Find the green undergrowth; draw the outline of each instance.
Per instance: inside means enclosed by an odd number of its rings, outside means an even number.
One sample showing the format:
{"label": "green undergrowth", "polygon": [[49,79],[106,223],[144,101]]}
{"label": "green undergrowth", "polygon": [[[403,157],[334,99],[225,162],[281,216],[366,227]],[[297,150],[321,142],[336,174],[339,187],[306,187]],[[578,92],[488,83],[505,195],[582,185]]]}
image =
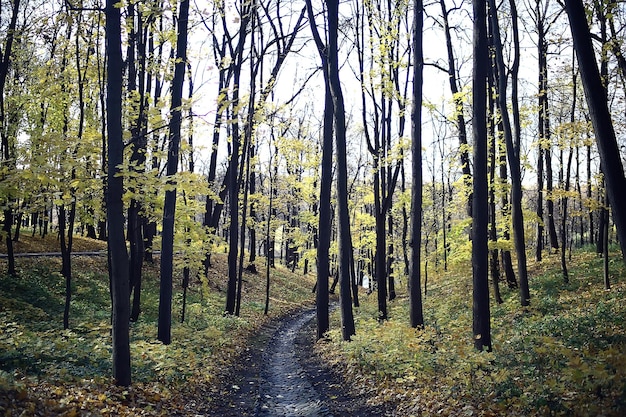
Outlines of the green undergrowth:
{"label": "green undergrowth", "polygon": [[355,390],[366,393],[373,404],[389,401],[397,403],[397,415],[507,415],[626,416],[626,284],[624,268],[617,253],[611,266],[612,289],[604,290],[601,258],[590,252],[576,252],[570,263],[570,284],[564,284],[556,255],[539,264],[530,264],[531,306],[521,308],[517,291],[502,288],[504,303],[500,305],[491,302],[493,351],[480,353],[474,350],[472,337],[471,270],[469,265],[430,278],[429,289],[424,301],[425,329],[417,330],[408,326],[408,300],[405,293],[390,304],[390,320],[382,324],[377,323],[376,294],[361,297],[362,305],[356,312],[357,333],[349,343],[342,342],[339,330],[329,332],[330,344],[318,344],[317,349],[345,375]]}
{"label": "green undergrowth", "polygon": [[181,275],[176,273],[173,303],[172,344],[166,346],[156,340],[158,311],[159,278],[157,265],[145,265],[142,292],[142,309],[139,321],[130,324],[133,386],[127,389],[114,387],[111,377],[110,299],[106,257],[73,257],[72,298],[70,312],[70,328],[63,331],[62,324],[65,296],[65,280],[60,273],[60,260],[56,258],[17,258],[18,276],[13,278],[5,273],[6,262],[0,262],[0,415],[11,416],[40,414],[53,415],[185,415],[190,412],[190,398],[201,398],[204,403],[211,402],[211,395],[220,376],[225,374],[239,353],[245,351],[248,338],[270,318],[286,314],[292,310],[311,303],[313,278],[309,276],[298,276],[281,267],[272,270],[269,318],[264,313],[265,274],[245,274],[240,317],[223,315],[227,276],[225,256],[215,255],[207,280],[193,279],[189,289],[184,323],[180,323],[182,300]]}

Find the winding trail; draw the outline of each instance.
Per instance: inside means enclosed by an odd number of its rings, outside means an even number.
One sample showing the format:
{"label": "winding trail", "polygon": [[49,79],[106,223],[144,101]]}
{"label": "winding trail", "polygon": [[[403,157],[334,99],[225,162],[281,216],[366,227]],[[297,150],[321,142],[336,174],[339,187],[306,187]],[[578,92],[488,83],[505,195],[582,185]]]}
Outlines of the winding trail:
{"label": "winding trail", "polygon": [[332,415],[324,399],[316,390],[307,376],[305,369],[301,366],[296,353],[296,337],[305,325],[315,317],[315,310],[306,310],[298,315],[294,320],[288,320],[275,332],[266,349],[260,374],[261,380],[259,391],[259,403],[255,414],[260,417],[270,416],[275,417],[289,416],[298,417],[331,417]]}
{"label": "winding trail", "polygon": [[270,322],[254,336],[230,373],[221,376],[222,383],[210,394],[211,402],[189,404],[190,409],[195,410],[195,416],[228,417],[380,417],[393,415],[392,408],[383,405],[373,406],[367,404],[367,390],[357,394],[349,389],[341,376],[314,353],[315,335],[315,308],[308,307],[276,321]]}

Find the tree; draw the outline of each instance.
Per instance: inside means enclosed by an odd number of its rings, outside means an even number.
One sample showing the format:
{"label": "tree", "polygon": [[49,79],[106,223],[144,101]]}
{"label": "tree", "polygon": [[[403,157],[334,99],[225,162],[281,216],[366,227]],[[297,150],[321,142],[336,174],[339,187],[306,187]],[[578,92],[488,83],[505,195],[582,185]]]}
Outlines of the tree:
{"label": "tree", "polygon": [[130,306],[128,257],[124,234],[123,177],[119,175],[123,157],[124,146],[122,124],[122,71],[123,65],[121,47],[121,17],[119,4],[113,0],[107,0],[105,9],[106,23],[107,67],[107,123],[108,145],[107,202],[109,273],[111,290],[112,306],[113,376],[117,385],[126,386],[131,385],[131,371],[129,329]]}
{"label": "tree", "polygon": [[[16,37],[17,21],[19,14],[20,0],[14,0],[12,6],[11,18],[7,30],[7,35],[3,46],[3,50],[0,50],[0,130],[2,150],[2,165],[6,168],[7,172],[12,172],[15,168],[15,161],[13,153],[15,146],[9,137],[6,124],[7,123],[5,97],[5,90],[7,78],[12,57],[12,48]],[[3,231],[5,235],[5,240],[7,248],[8,262],[8,273],[11,275],[16,275],[12,236],[13,213],[10,202],[4,206],[4,216]],[[11,195],[4,198],[11,199]]]}
{"label": "tree", "polygon": [[348,189],[346,143],[346,126],[344,101],[339,74],[338,53],[338,32],[339,0],[327,0],[328,26],[328,75],[334,110],[335,140],[337,164],[337,200],[339,236],[339,264],[342,335],[344,340],[350,340],[351,336],[355,334],[355,328],[352,308],[351,285],[351,264],[353,259],[350,232],[350,222],[348,206]]}
{"label": "tree", "polygon": [[[446,48],[448,60],[448,66],[446,70],[448,74],[448,79],[455,107],[454,113],[456,120],[456,125],[458,132],[460,161],[465,185],[468,189],[471,187],[471,180],[472,176],[470,164],[469,147],[467,140],[467,132],[465,118],[463,108],[463,96],[459,90],[456,66],[456,61],[453,47],[451,30],[448,16],[450,12],[447,8],[444,0],[439,0],[442,15],[444,32],[446,41]],[[472,212],[472,194],[470,193],[468,197],[467,213],[471,218]]]}
{"label": "tree", "polygon": [[423,1],[416,0],[412,3],[414,8],[413,23],[413,81],[411,117],[412,155],[412,178],[411,201],[411,237],[410,242],[411,252],[409,285],[410,307],[410,322],[412,327],[422,327],[424,323],[421,292],[421,258],[420,254],[421,248],[422,206],[422,144],[421,132],[422,118],[421,113],[422,101],[423,63],[422,35],[423,23]]}
{"label": "tree", "polygon": [[622,259],[626,264],[626,201],[620,193],[626,188],[626,180],[610,113],[608,107],[606,89],[602,83],[594,52],[584,7],[581,0],[572,0],[565,2],[582,82],[601,160],[601,164],[605,179],[608,198],[611,206],[622,254]]}
{"label": "tree", "polygon": [[[497,132],[496,125],[495,106],[493,94],[488,95],[488,137],[489,141],[488,145],[489,187],[489,241],[495,245],[497,241],[497,228],[496,187],[496,167],[500,162],[497,154],[499,134]],[[489,265],[493,288],[495,301],[499,304],[503,303],[500,291],[499,283],[500,279],[500,271],[499,252],[497,247],[490,249],[489,261]],[[489,75],[489,85],[493,85],[493,70]]]}
{"label": "tree", "polygon": [[154,17],[153,12],[145,17],[142,9],[131,2],[128,6],[128,17],[127,22],[131,26],[127,50],[128,80],[128,90],[129,102],[132,103],[130,119],[131,144],[132,150],[129,161],[129,166],[135,175],[129,175],[128,193],[132,196],[128,209],[128,236],[130,252],[130,273],[131,289],[133,296],[131,314],[131,321],[137,321],[140,314],[140,307],[143,263],[146,249],[144,229],[147,224],[147,218],[144,212],[147,208],[141,200],[142,185],[138,179],[144,177],[146,170],[146,160],[148,140],[148,97],[152,79],[147,70],[147,49],[146,45]]}
{"label": "tree", "polygon": [[[488,0],[493,33],[493,38],[498,76],[497,81],[497,100],[504,132],[508,161],[511,174],[511,201],[512,209],[511,213],[519,279],[520,301],[522,306],[529,306],[530,298],[526,259],[523,215],[522,204],[522,190],[520,160],[520,143],[514,141],[512,128],[508,112],[506,93],[507,87],[507,81],[499,25],[495,0]],[[518,121],[516,128],[520,130],[518,116],[515,116]],[[513,85],[518,81],[514,78]]]}
{"label": "tree", "polygon": [[[75,219],[76,215],[76,190],[74,184],[76,177],[76,168],[73,163],[70,172],[70,184],[67,202],[62,199],[58,207],[59,236],[62,261],[62,267],[61,272],[66,281],[65,300],[63,323],[64,329],[69,329],[69,316],[71,296],[72,269],[71,258]],[[77,159],[77,155],[78,147],[83,135],[84,125],[84,112],[85,108],[82,75],[80,59],[80,52],[78,42],[79,37],[77,32],[76,37],[76,69],[78,77],[77,81],[79,97],[79,125],[77,135],[78,142],[73,145],[69,139],[69,107],[64,108],[64,113],[62,131],[64,140],[68,144],[68,148],[65,154],[71,155],[69,159],[73,162]],[[64,48],[62,60],[61,73],[67,71],[67,50]],[[67,41],[70,41],[72,28],[70,24],[67,25]],[[65,84],[65,78],[61,82],[63,92],[69,90]],[[80,25],[81,19],[79,14],[77,21],[77,31],[80,31]],[[69,204],[69,210],[65,207]]]}
{"label": "tree", "polygon": [[189,14],[189,0],[181,0],[178,21],[178,31],[175,70],[172,86],[171,116],[166,174],[170,182],[165,192],[165,201],[163,215],[162,245],[161,254],[158,339],[167,345],[171,343],[171,316],[172,290],[174,231],[174,223],[176,207],[176,184],[171,182],[178,170],[179,151],[181,136],[182,110],[182,97],[187,55],[188,18]]}
{"label": "tree", "polygon": [[[552,161],[552,144],[550,122],[549,101],[548,42],[546,38],[547,34],[555,20],[559,17],[560,13],[556,13],[552,16],[548,15],[550,0],[540,1],[536,2],[532,17],[535,24],[537,35],[538,73],[538,114],[537,175],[537,203],[536,212],[538,219],[536,234],[536,247],[535,256],[536,260],[541,261],[544,242],[545,217],[543,204],[544,200],[544,180],[546,187],[547,223],[549,240],[552,248],[557,249],[559,248],[554,216],[553,180]],[[544,166],[545,170],[546,178],[544,178]]]}
{"label": "tree", "polygon": [[[361,83],[361,113],[364,135],[368,150],[372,158],[372,183],[374,195],[374,203],[373,212],[375,220],[376,243],[374,265],[374,276],[377,286],[379,320],[387,320],[387,298],[392,301],[396,296],[393,270],[394,252],[393,230],[394,226],[392,204],[397,182],[402,166],[403,150],[401,141],[395,141],[393,137],[403,138],[406,121],[406,109],[408,82],[400,79],[400,69],[403,65],[404,56],[409,54],[410,48],[402,46],[401,41],[404,37],[403,24],[407,17],[407,3],[390,1],[386,3],[365,3],[361,13],[358,7],[358,1],[356,10],[357,20],[355,39],[358,57],[358,78]],[[394,155],[394,145],[398,149]],[[365,36],[367,30],[370,36]],[[409,75],[408,70],[404,74]]]}
{"label": "tree", "polygon": [[319,208],[319,218],[317,254],[316,312],[317,326],[317,339],[321,339],[329,329],[329,299],[328,284],[330,272],[329,262],[330,258],[331,226],[331,207],[333,126],[334,108],[330,82],[328,60],[328,48],[324,43],[315,22],[314,13],[310,0],[306,0],[307,11],[313,37],[321,60],[324,77],[325,93],[322,141],[322,151]]}
{"label": "tree", "polygon": [[474,21],[473,36],[473,94],[472,107],[473,111],[474,167],[473,199],[472,246],[473,288],[473,325],[474,345],[479,351],[491,349],[490,311],[489,304],[488,275],[488,209],[488,188],[487,165],[487,127],[486,123],[487,95],[487,79],[489,67],[487,36],[486,0],[473,0]]}

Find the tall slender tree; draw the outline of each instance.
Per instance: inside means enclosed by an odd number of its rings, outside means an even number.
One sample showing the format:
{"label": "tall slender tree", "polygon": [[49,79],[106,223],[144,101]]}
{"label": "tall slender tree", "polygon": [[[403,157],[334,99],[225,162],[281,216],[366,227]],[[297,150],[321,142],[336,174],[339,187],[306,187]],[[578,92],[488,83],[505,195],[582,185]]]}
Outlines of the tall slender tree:
{"label": "tall slender tree", "polygon": [[[537,164],[537,190],[538,194],[536,212],[538,219],[536,231],[536,244],[535,257],[539,262],[542,258],[542,252],[544,248],[544,233],[546,226],[550,245],[554,250],[559,247],[554,214],[552,153],[552,144],[550,123],[549,98],[548,45],[547,34],[561,13],[550,13],[550,0],[537,0],[533,8],[529,6],[533,11],[531,17],[534,21],[537,35],[538,73],[538,123]],[[544,214],[544,200],[547,205]]]}
{"label": "tall slender tree", "polygon": [[335,139],[337,166],[337,200],[339,235],[339,268],[342,335],[344,340],[350,340],[351,336],[355,334],[354,318],[352,308],[351,285],[351,264],[353,259],[350,232],[350,222],[348,204],[347,154],[346,145],[346,125],[344,99],[339,75],[338,50],[339,0],[327,0],[328,26],[328,61],[329,71],[328,75],[334,110]]}
{"label": "tall slender tree", "polygon": [[315,22],[315,16],[310,0],[306,0],[307,11],[312,33],[322,64],[322,68],[324,76],[325,93],[322,141],[322,153],[320,187],[317,254],[316,312],[317,324],[317,339],[321,339],[329,329],[329,296],[328,287],[330,271],[330,265],[331,220],[331,201],[333,129],[334,115],[333,99],[330,87],[328,60],[328,50],[326,44],[322,38]]}
{"label": "tall slender tree", "polygon": [[412,28],[413,36],[413,82],[411,115],[412,159],[411,218],[410,226],[411,230],[410,248],[411,246],[409,286],[410,306],[410,323],[412,327],[420,327],[424,325],[421,291],[421,269],[422,201],[422,136],[421,132],[422,118],[421,112],[422,108],[423,82],[423,4],[423,0],[414,0],[413,5],[414,11]]}
{"label": "tall slender tree", "polygon": [[[507,91],[507,80],[501,39],[496,4],[495,0],[488,0],[492,26],[494,47],[498,74],[497,81],[497,100],[504,132],[506,147],[507,157],[511,174],[511,203],[512,209],[511,214],[513,226],[514,241],[517,258],[518,274],[521,306],[529,306],[530,298],[526,258],[525,237],[522,204],[522,193],[520,153],[520,144],[515,142],[508,111],[506,91]],[[518,81],[514,78],[513,85]]]}
{"label": "tall slender tree", "polygon": [[626,189],[626,180],[610,112],[608,107],[606,89],[602,82],[596,60],[584,6],[581,0],[568,0],[565,4],[569,20],[583,86],[592,123],[595,133],[607,190],[608,197],[612,210],[613,218],[616,228],[624,263],[626,263],[626,201],[620,193]]}
{"label": "tall slender tree", "polygon": [[[15,147],[11,142],[5,126],[7,122],[5,97],[6,83],[12,58],[13,46],[16,36],[17,24],[17,20],[20,13],[20,0],[14,0],[12,6],[11,17],[7,29],[5,41],[2,49],[0,49],[0,136],[2,152],[2,165],[6,168],[7,172],[11,172],[14,168],[15,164],[14,156],[12,151]],[[14,217],[10,202],[5,204],[4,213],[4,219],[3,228],[7,250],[8,268],[7,272],[11,275],[16,275],[15,261],[12,236],[12,228]]]}
{"label": "tall slender tree", "polygon": [[171,115],[166,173],[169,183],[165,193],[160,271],[160,287],[158,333],[158,339],[167,345],[171,343],[172,298],[174,225],[176,205],[176,185],[171,182],[178,169],[178,165],[181,136],[183,87],[187,57],[188,20],[189,12],[189,0],[182,0],[179,10],[176,61],[172,86]]}
{"label": "tall slender tree", "polygon": [[[467,139],[467,130],[463,106],[463,97],[460,92],[457,74],[456,63],[452,39],[452,32],[449,22],[449,16],[450,10],[447,8],[445,0],[439,0],[441,9],[443,26],[446,43],[446,48],[448,60],[448,65],[446,69],[450,88],[455,106],[454,114],[456,121],[456,126],[458,131],[459,149],[461,168],[464,179],[465,186],[469,189],[471,188],[472,178],[470,163],[469,147]],[[468,194],[467,214],[472,216],[472,193]]]}
{"label": "tall slender tree", "polygon": [[472,239],[473,301],[473,325],[474,345],[477,350],[491,350],[492,346],[491,339],[488,277],[488,213],[487,209],[488,205],[487,148],[487,127],[486,123],[487,95],[487,80],[489,68],[489,55],[487,37],[487,5],[486,0],[473,0],[473,14],[474,18],[473,35],[473,92],[472,107],[473,111],[474,167]]}
{"label": "tall slender tree", "polygon": [[126,386],[131,385],[131,365],[129,332],[130,300],[128,258],[124,233],[124,207],[122,198],[124,190],[123,178],[120,174],[120,167],[123,162],[124,148],[122,124],[122,74],[123,70],[120,5],[116,0],[107,0],[105,10],[106,21],[107,81],[106,114],[107,120],[108,150],[107,195],[107,207],[109,270],[112,304],[112,329],[113,376],[117,385]]}

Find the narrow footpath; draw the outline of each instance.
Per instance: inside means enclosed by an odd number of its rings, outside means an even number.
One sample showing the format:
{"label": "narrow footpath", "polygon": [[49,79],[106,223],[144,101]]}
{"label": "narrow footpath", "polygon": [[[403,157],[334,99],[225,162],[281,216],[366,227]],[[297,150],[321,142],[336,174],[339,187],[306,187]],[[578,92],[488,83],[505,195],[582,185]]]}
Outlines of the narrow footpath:
{"label": "narrow footpath", "polygon": [[313,352],[315,329],[315,310],[311,308],[296,313],[265,327],[253,340],[250,347],[238,361],[239,365],[224,377],[221,387],[215,392],[209,409],[195,415],[229,417],[381,417],[393,415],[384,407],[372,407],[367,405],[364,397],[350,392],[339,375],[323,363]]}
{"label": "narrow footpath", "polygon": [[295,344],[297,334],[315,315],[315,310],[309,310],[299,314],[294,320],[287,320],[275,333],[271,340],[265,353],[261,370],[261,382],[259,392],[259,401],[256,416],[289,417],[328,417],[332,415],[322,396],[315,389],[307,376],[296,355]]}

